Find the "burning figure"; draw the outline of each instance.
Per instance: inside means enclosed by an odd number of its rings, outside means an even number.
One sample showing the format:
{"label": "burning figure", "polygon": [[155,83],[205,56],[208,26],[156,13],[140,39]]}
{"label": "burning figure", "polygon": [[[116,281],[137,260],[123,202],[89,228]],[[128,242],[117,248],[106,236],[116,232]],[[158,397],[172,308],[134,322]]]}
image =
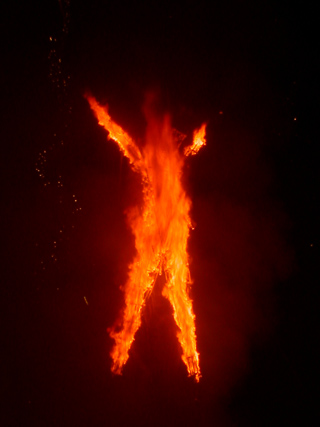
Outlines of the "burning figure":
{"label": "burning figure", "polygon": [[179,150],[179,144],[185,137],[173,130],[168,115],[160,119],[153,114],[152,109],[146,107],[144,111],[148,123],[146,135],[146,143],[142,151],[124,130],[111,119],[106,106],[102,106],[91,96],[86,97],[99,122],[109,133],[108,138],[115,141],[125,156],[129,159],[132,169],[141,175],[143,186],[143,203],[142,210],[137,209],[131,212],[129,220],[134,235],[137,253],[133,262],[129,268],[129,277],[123,289],[125,294],[125,306],[120,324],[110,328],[109,333],[115,342],[111,355],[113,362],[111,371],[119,375],[129,356],[129,351],[137,331],[141,324],[141,312],[147,298],[151,293],[158,275],[164,273],[167,280],[162,293],[170,302],[173,308],[175,322],[179,326],[178,339],[183,350],[182,359],[190,375],[194,375],[196,380],[200,379],[199,354],[196,348],[195,318],[188,292],[191,282],[188,260],[187,243],[191,221],[189,215],[191,202],[181,184],[182,170],[186,156],[196,154],[205,143],[205,123],[193,134],[193,143],[185,148],[183,154]]}

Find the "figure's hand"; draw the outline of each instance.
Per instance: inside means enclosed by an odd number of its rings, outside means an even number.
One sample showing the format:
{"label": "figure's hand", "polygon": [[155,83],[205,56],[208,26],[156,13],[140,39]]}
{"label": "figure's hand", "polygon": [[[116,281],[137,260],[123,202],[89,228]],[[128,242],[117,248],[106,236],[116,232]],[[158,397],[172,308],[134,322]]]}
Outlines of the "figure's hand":
{"label": "figure's hand", "polygon": [[201,127],[200,128],[195,130],[193,136],[193,143],[184,149],[184,153],[186,156],[193,155],[197,154],[201,147],[202,147],[207,144],[206,143],[206,138],[205,140],[206,132],[206,123],[203,123]]}

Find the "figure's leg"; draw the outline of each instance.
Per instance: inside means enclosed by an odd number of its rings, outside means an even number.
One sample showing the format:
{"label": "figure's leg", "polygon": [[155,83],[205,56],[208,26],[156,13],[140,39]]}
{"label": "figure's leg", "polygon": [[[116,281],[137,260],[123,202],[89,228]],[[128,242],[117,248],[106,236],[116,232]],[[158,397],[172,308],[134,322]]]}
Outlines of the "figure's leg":
{"label": "figure's leg", "polygon": [[145,263],[138,260],[131,265],[131,267],[128,281],[124,288],[125,296],[125,308],[122,314],[121,323],[120,325],[115,325],[109,329],[109,335],[116,341],[111,351],[111,355],[113,362],[111,369],[115,374],[121,374],[123,366],[125,365],[129,356],[128,353],[131,346],[134,340],[134,336],[141,324],[141,312],[147,296],[151,291],[154,284],[154,276],[148,272],[151,272],[155,270],[152,268],[146,268]]}
{"label": "figure's leg", "polygon": [[174,313],[174,318],[180,330],[178,333],[178,338],[183,350],[182,360],[186,364],[189,375],[194,375],[198,382],[200,377],[199,356],[196,349],[195,316],[192,309],[192,302],[188,295],[187,288],[188,283],[190,283],[190,273],[186,261],[187,257],[186,256],[179,259],[173,259],[171,265],[168,265],[167,276],[167,283],[163,290],[163,295],[169,300],[173,307]]}

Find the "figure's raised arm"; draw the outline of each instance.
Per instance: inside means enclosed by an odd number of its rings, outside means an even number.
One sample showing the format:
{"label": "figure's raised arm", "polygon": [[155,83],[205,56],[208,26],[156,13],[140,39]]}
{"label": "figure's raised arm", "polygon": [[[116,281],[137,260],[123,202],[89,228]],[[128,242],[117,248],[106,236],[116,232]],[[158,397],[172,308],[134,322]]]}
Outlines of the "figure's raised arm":
{"label": "figure's raised arm", "polygon": [[118,124],[113,121],[108,112],[108,107],[100,105],[95,98],[89,95],[84,95],[98,120],[98,124],[104,127],[109,133],[108,138],[114,140],[118,145],[123,154],[128,158],[130,163],[135,170],[140,170],[143,165],[143,159],[140,151],[133,140]]}
{"label": "figure's raised arm", "polygon": [[195,130],[193,134],[193,143],[184,149],[184,153],[186,156],[193,155],[197,154],[201,147],[202,147],[207,144],[206,143],[206,138],[205,140],[206,134],[206,123],[203,123],[200,128]]}

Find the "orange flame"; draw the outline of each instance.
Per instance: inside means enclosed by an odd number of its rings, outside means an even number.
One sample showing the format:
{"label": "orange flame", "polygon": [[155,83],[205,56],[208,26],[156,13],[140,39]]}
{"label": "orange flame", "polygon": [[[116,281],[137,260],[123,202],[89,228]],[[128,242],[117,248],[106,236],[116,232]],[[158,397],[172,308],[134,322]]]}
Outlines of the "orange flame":
{"label": "orange flame", "polygon": [[[120,328],[115,325],[108,331],[115,342],[111,355],[113,361],[112,372],[120,375],[129,355],[129,351],[136,332],[141,324],[141,312],[147,298],[151,293],[158,275],[165,273],[166,281],[162,293],[170,302],[173,308],[175,322],[179,326],[178,339],[182,348],[182,359],[187,368],[189,375],[194,375],[198,382],[200,377],[199,354],[196,349],[195,317],[188,291],[191,284],[187,250],[187,241],[191,224],[189,214],[191,202],[181,184],[182,170],[185,158],[179,151],[177,142],[182,138],[171,127],[170,118],[166,115],[161,121],[147,113],[148,124],[145,146],[142,153],[132,139],[123,129],[112,120],[108,113],[107,107],[103,107],[91,96],[86,97],[100,124],[109,132],[109,139],[116,141],[120,149],[129,160],[134,170],[139,171],[142,177],[144,198],[142,211],[130,214],[130,224],[134,235],[137,253],[133,262],[129,268],[129,277],[124,288],[125,298],[125,307]],[[184,150],[185,155],[196,154],[205,143],[205,123],[195,132],[192,145]]]}
{"label": "orange flame", "polygon": [[198,153],[198,152],[202,146],[206,145],[206,141],[205,137],[206,133],[206,123],[204,123],[200,128],[200,129],[195,130],[193,136],[193,144],[185,148],[184,153],[186,156],[190,155],[194,155]]}

